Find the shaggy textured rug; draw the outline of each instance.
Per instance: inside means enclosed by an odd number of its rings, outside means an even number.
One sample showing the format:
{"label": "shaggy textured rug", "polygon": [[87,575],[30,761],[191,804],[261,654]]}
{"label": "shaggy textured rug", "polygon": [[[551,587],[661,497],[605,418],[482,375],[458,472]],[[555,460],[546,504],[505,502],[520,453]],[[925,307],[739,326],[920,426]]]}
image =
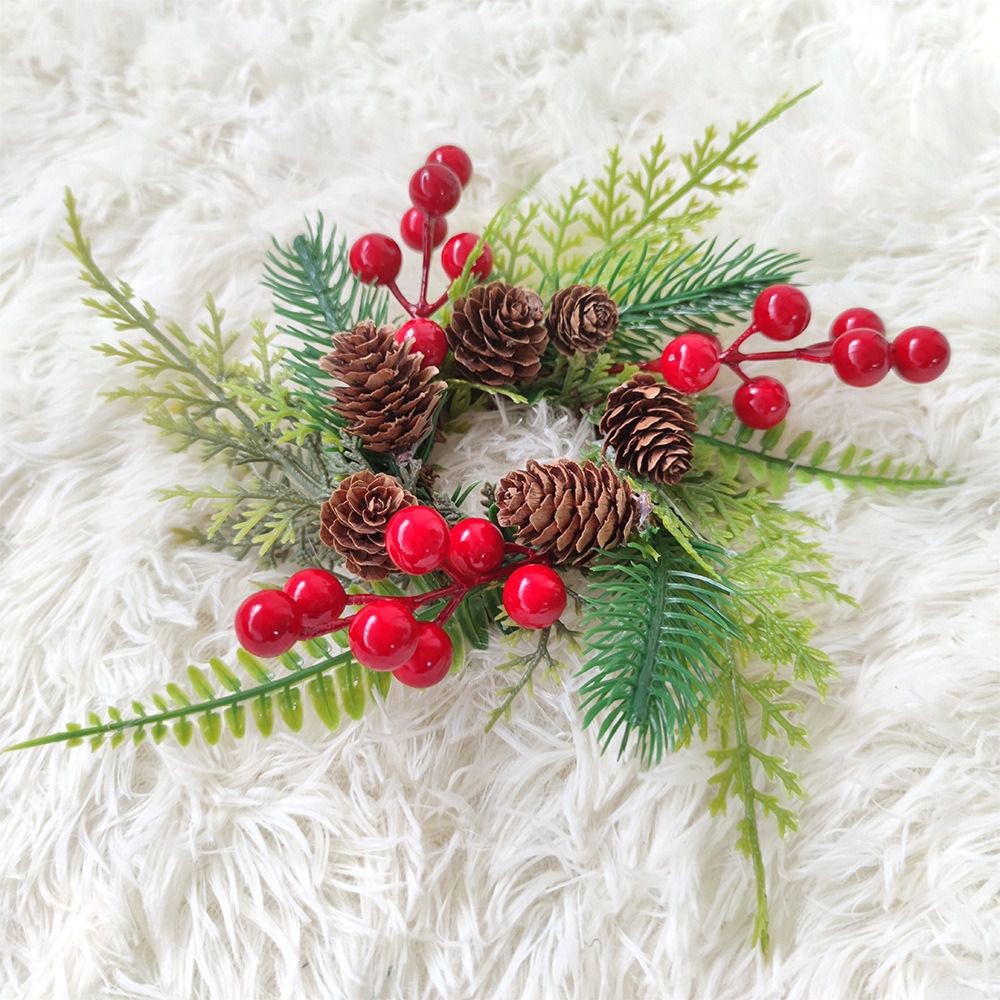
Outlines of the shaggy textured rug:
{"label": "shaggy textured rug", "polygon": [[[482,724],[502,682],[483,657],[433,693],[396,691],[387,707],[331,737],[313,717],[297,735],[97,752],[54,747],[0,758],[0,997],[11,998],[602,998],[880,998],[960,1000],[1000,995],[1000,701],[998,555],[1000,157],[997,5],[991,1],[874,4],[867,0],[661,2],[400,0],[6,1],[3,19],[2,265],[2,638],[0,708],[4,743],[49,730],[97,705],[126,702],[176,676],[183,665],[232,648],[231,612],[251,583],[248,565],[173,541],[186,514],[153,498],[155,489],[205,479],[196,457],[172,454],[129,406],[100,400],[119,375],[91,346],[113,333],[81,305],[75,264],[59,246],[64,185],[75,189],[99,259],[183,325],[196,322],[204,292],[213,291],[235,326],[272,312],[258,278],[269,235],[292,236],[304,215],[320,208],[351,234],[395,224],[410,169],[434,143],[456,140],[471,151],[479,171],[455,223],[478,228],[500,200],[539,176],[572,180],[616,141],[636,151],[660,130],[682,152],[703,126],[756,116],[780,94],[823,80],[823,89],[752,141],[761,169],[713,225],[716,233],[803,252],[817,321],[850,304],[872,304],[897,327],[930,321],[953,337],[954,361],[943,381],[919,388],[891,379],[867,392],[834,385],[827,371],[792,372],[793,424],[959,472],[963,486],[904,497],[796,485],[788,502],[820,519],[836,577],[862,610],[819,610],[819,640],[843,670],[826,703],[807,701],[814,750],[793,756],[810,796],[801,806],[801,832],[783,841],[765,824],[774,949],[766,960],[749,948],[753,874],[733,847],[736,818],[707,816],[709,760],[699,744],[650,771],[598,754],[591,733],[580,733],[574,684],[546,683],[488,736]],[[481,423],[450,457],[456,480],[496,475],[532,456],[572,454],[583,435],[564,415],[508,413]]]}

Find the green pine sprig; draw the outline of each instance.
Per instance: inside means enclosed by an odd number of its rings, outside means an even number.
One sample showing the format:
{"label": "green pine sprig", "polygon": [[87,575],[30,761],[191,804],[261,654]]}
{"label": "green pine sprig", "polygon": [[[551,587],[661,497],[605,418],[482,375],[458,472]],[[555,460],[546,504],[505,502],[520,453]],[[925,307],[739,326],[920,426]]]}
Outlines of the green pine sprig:
{"label": "green pine sprig", "polygon": [[687,739],[710,701],[718,682],[719,665],[727,659],[729,648],[743,637],[739,622],[731,613],[730,590],[720,578],[708,575],[670,536],[655,535],[650,543],[633,542],[609,552],[601,552],[590,567],[588,588],[584,594],[583,642],[588,652],[581,694],[585,726],[598,722],[597,737],[604,750],[617,740],[619,757],[633,744],[644,766],[658,762],[664,753]]}

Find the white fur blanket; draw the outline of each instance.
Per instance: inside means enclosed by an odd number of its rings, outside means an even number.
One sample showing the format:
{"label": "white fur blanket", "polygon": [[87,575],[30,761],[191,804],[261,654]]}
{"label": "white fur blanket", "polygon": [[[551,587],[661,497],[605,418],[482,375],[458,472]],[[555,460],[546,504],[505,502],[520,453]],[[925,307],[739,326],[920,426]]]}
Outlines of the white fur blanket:
{"label": "white fur blanket", "polygon": [[[514,0],[481,5],[464,0],[7,0],[3,7],[2,266],[2,628],[0,716],[4,744],[159,687],[190,663],[232,648],[231,611],[250,585],[250,566],[172,540],[187,514],[152,497],[156,489],[204,477],[196,457],[172,455],[133,409],[98,399],[119,376],[90,346],[113,333],[81,305],[74,261],[58,246],[65,184],[76,190],[99,259],[183,325],[195,321],[204,292],[213,290],[235,325],[272,312],[258,278],[269,235],[292,236],[304,215],[320,208],[350,234],[395,225],[410,171],[432,144],[455,140],[472,152],[479,174],[455,221],[479,228],[500,199],[549,170],[567,180],[592,167],[614,141],[636,152],[660,130],[681,151],[709,120],[725,127],[820,79],[824,88],[753,141],[761,169],[715,224],[718,233],[803,252],[818,323],[849,304],[871,304],[896,327],[930,321],[953,337],[954,364],[940,383],[849,390],[819,371],[793,372],[794,424],[956,470],[962,487],[906,497],[796,486],[789,501],[820,519],[839,583],[861,602],[860,612],[819,610],[819,640],[843,670],[826,704],[809,703],[813,749],[793,758],[811,795],[801,808],[801,832],[784,842],[765,824],[764,850],[771,880],[773,954],[766,961],[748,948],[753,876],[733,847],[735,819],[707,817],[707,754],[698,744],[649,772],[598,754],[591,734],[580,732],[573,684],[544,683],[508,725],[481,731],[499,685],[493,655],[431,692],[394,692],[389,708],[331,736],[312,718],[301,732],[204,748],[44,749],[0,758],[0,994],[4,1000],[362,998],[713,998],[963,1000],[1000,994],[1000,682],[998,613],[1000,156],[997,4],[992,2]],[[573,424],[540,411],[522,425],[492,420],[453,453],[455,475],[496,475],[531,456],[564,455],[579,439]]]}

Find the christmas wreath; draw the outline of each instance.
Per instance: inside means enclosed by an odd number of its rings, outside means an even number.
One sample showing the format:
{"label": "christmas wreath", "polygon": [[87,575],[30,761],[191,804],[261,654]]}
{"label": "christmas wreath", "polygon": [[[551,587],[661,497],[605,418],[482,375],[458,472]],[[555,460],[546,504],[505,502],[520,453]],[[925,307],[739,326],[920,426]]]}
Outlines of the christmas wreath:
{"label": "christmas wreath", "polygon": [[[894,490],[941,487],[948,477],[802,432],[787,441],[783,423],[791,401],[783,384],[756,366],[784,358],[826,365],[848,386],[871,387],[892,372],[914,383],[930,381],[948,365],[948,341],[931,326],[911,327],[888,341],[882,319],[870,309],[847,308],[811,346],[748,352],[750,337],[790,342],[810,325],[810,302],[792,282],[802,262],[795,254],[694,237],[755,167],[743,144],[805,95],[799,94],[722,137],[710,127],[687,154],[671,157],[659,138],[632,169],[614,147],[602,172],[549,201],[526,192],[499,210],[482,234],[448,235],[446,219],[473,174],[469,157],[455,145],[436,148],[412,176],[401,241],[422,255],[421,282],[413,302],[397,286],[403,255],[395,239],[372,232],[349,245],[319,217],[303,233],[267,253],[264,279],[281,324],[275,333],[255,323],[250,355],[209,296],[205,323],[186,332],[97,265],[70,192],[67,243],[94,294],[84,302],[132,338],[97,348],[134,376],[112,396],[133,400],[179,448],[202,447],[205,460],[229,467],[227,486],[167,490],[167,496],[208,514],[185,529],[186,538],[268,565],[298,565],[282,589],[260,589],[236,610],[236,661],[187,667],[187,681],[11,749],[61,742],[71,745],[207,740],[302,726],[306,702],[330,730],[389,694],[394,681],[414,688],[456,682],[467,648],[487,649],[496,635],[535,632],[536,641],[510,664],[518,672],[487,724],[506,715],[540,668],[555,667],[563,641],[583,648],[579,714],[601,745],[653,764],[697,735],[713,742],[712,813],[739,805],[739,848],[749,856],[758,888],[754,940],[767,946],[767,907],[757,819],[770,813],[783,834],[797,822],[786,800],[803,792],[780,747],[807,743],[795,714],[807,685],[823,696],[836,669],[811,640],[814,625],[799,612],[803,602],[821,598],[853,603],[830,579],[808,517],[779,503],[791,479]],[[461,432],[470,411],[534,405],[543,399],[593,424],[593,445],[584,453],[511,470],[496,483],[453,483],[435,461],[435,444]],[[449,285],[436,300],[428,296],[432,258],[437,247]],[[740,378],[731,402],[710,392],[722,367]]]}

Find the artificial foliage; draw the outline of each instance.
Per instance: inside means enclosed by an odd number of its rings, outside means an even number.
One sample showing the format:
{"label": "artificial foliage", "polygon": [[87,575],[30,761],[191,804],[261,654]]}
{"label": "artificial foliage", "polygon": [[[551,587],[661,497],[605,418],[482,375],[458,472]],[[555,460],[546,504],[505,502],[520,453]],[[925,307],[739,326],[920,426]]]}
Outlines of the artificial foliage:
{"label": "artificial foliage", "polygon": [[[754,334],[781,341],[800,334],[810,319],[807,299],[789,284],[804,264],[794,252],[702,236],[702,228],[746,182],[756,163],[745,147],[755,134],[805,97],[808,90],[721,134],[710,126],[687,152],[672,154],[662,136],[635,160],[615,146],[596,177],[569,184],[563,193],[523,191],[497,212],[482,234],[457,233],[440,250],[449,288],[436,301],[427,297],[431,254],[447,235],[446,216],[471,178],[471,160],[457,147],[438,147],[411,179],[401,238],[424,258],[419,296],[410,301],[396,284],[402,251],[392,238],[371,233],[350,244],[320,214],[291,240],[274,241],[262,265],[278,326],[233,332],[210,295],[204,322],[186,331],[97,264],[72,195],[67,193],[68,246],[92,294],[83,301],[121,335],[96,347],[126,373],[112,398],[129,400],[178,449],[195,448],[207,464],[226,468],[225,485],[182,484],[161,491],[191,512],[180,539],[217,547],[253,565],[300,567],[283,589],[250,596],[235,615],[242,647],[231,662],[214,659],[127,708],[112,707],[10,749],[58,743],[91,745],[225,739],[302,727],[307,707],[331,730],[389,696],[394,683],[427,688],[459,670],[466,650],[532,634],[532,645],[501,663],[509,678],[485,728],[510,719],[534,684],[560,677],[565,649],[579,651],[579,716],[604,751],[654,767],[668,754],[704,744],[716,767],[705,799],[711,812],[735,814],[738,847],[748,857],[757,895],[752,940],[769,945],[761,820],[770,816],[781,835],[797,828],[793,802],[804,794],[793,763],[808,738],[798,713],[807,698],[827,695],[837,671],[815,644],[808,610],[827,600],[854,604],[831,580],[815,522],[781,504],[781,496],[795,481],[904,490],[946,486],[947,475],[806,430],[786,431],[789,392],[769,376],[750,378],[742,366],[785,357],[829,365],[847,385],[872,386],[890,370],[916,383],[938,376],[947,364],[947,342],[932,328],[911,328],[889,345],[882,322],[871,310],[849,310],[836,319],[831,336],[809,348],[748,353],[742,345]],[[462,432],[470,411],[532,405],[544,399],[594,425],[595,443],[586,453],[510,471],[496,483],[454,483],[434,461],[435,443]],[[731,404],[708,391],[724,365],[743,380]],[[725,328],[750,322],[734,340]]]}

